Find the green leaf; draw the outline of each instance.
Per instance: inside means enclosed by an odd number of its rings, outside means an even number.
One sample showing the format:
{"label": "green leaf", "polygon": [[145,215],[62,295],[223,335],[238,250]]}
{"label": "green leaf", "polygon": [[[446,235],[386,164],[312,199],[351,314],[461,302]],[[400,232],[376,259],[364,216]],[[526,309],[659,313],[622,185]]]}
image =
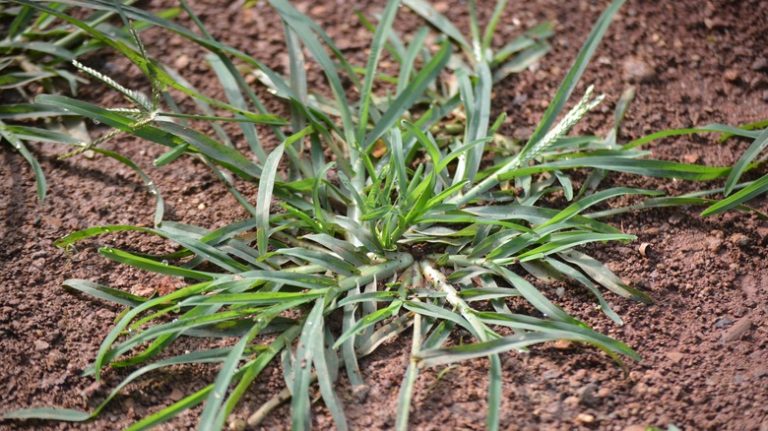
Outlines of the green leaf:
{"label": "green leaf", "polygon": [[258,250],[260,255],[264,255],[267,251],[270,226],[269,219],[273,188],[275,183],[280,160],[283,154],[285,144],[280,144],[270,153],[265,162],[261,178],[260,178],[256,205],[257,237]]}
{"label": "green leaf", "polygon": [[700,127],[676,129],[668,129],[653,133],[634,140],[621,147],[626,150],[635,148],[656,140],[668,137],[704,133],[714,133],[756,139],[760,132],[756,132],[745,130],[741,128],[720,124],[710,124]]}
{"label": "green leaf", "polygon": [[364,149],[369,149],[375,141],[379,139],[384,133],[392,127],[395,123],[414,103],[426,89],[431,82],[435,79],[445,66],[451,54],[450,44],[444,42],[438,51],[432,58],[419,72],[409,84],[404,91],[397,96],[390,104],[374,128],[366,137],[363,146]]}
{"label": "green leaf", "polygon": [[[334,350],[326,350],[324,344],[325,341],[321,331],[318,337],[314,337],[309,340],[312,353],[312,361],[315,367],[321,395],[326,406],[330,412],[336,426],[336,429],[340,431],[346,431],[348,428],[343,406],[338,398],[334,389],[334,380],[332,376],[335,375],[335,368],[333,371],[329,366],[326,354],[334,355],[333,359],[336,360]],[[323,321],[321,318],[318,325],[322,327]]]}
{"label": "green leaf", "polygon": [[319,251],[300,248],[282,248],[275,251],[274,254],[290,256],[296,257],[315,264],[320,265],[340,275],[349,276],[359,274],[359,271],[355,265],[338,258],[329,253]]}
{"label": "green leaf", "polygon": [[428,33],[428,28],[424,27],[421,27],[411,40],[400,67],[397,85],[396,94],[399,95],[405,90],[410,80],[411,74],[413,70],[415,61],[424,45]]}
{"label": "green leaf", "polygon": [[169,275],[194,279],[199,280],[212,280],[216,274],[193,270],[176,266],[135,255],[131,253],[108,247],[103,247],[99,249],[99,253],[111,260],[122,263],[153,272]]}
{"label": "green leaf", "polygon": [[45,176],[39,163],[36,158],[26,147],[21,140],[8,131],[4,130],[4,123],[0,122],[0,135],[8,141],[24,158],[31,167],[35,177],[37,195],[39,202],[43,202],[46,196],[47,186]]}
{"label": "green leaf", "polygon": [[535,146],[548,132],[567,102],[586,68],[598,45],[607,30],[614,15],[623,4],[625,0],[614,0],[601,14],[578,54],[572,66],[569,70],[529,140],[519,153],[524,155],[531,151]]}
{"label": "green leaf", "polygon": [[502,48],[495,52],[491,64],[495,66],[502,63],[513,54],[520,52],[536,44],[540,40],[548,38],[554,34],[553,30],[554,26],[552,22],[543,22],[526,31],[524,34],[519,36],[503,46]]}
{"label": "green leaf", "polygon": [[538,333],[528,333],[524,334],[502,337],[488,341],[468,344],[448,348],[423,350],[417,355],[419,367],[428,367],[454,363],[505,352],[512,350],[516,350],[523,349],[529,346],[555,340],[562,338],[554,334]]}
{"label": "green leaf", "polygon": [[0,119],[5,120],[5,119],[14,121],[62,116],[65,112],[54,107],[36,103],[20,103],[18,104],[6,104],[0,105]]}
{"label": "green leaf", "polygon": [[283,20],[294,30],[295,34],[299,37],[323,70],[336,100],[342,120],[346,140],[350,143],[354,141],[354,127],[348,101],[336,67],[334,63],[318,40],[308,19],[288,2],[284,0],[270,0],[270,3],[280,15]]}
{"label": "green leaf", "polygon": [[734,165],[726,181],[725,186],[724,195],[727,196],[731,193],[743,173],[748,169],[749,165],[768,145],[768,128],[765,128],[753,142],[737,161]]}
{"label": "green leaf", "polygon": [[213,389],[207,397],[203,411],[200,416],[199,429],[203,430],[214,429],[220,429],[224,426],[225,416],[218,415],[219,410],[224,402],[224,398],[232,380],[246,348],[251,341],[256,336],[266,327],[272,316],[267,315],[259,318],[245,336],[241,337],[237,344],[231,348],[218,373],[213,386]]}
{"label": "green leaf", "polygon": [[604,314],[609,317],[612,321],[618,325],[623,325],[623,321],[612,309],[601,293],[590,279],[573,267],[557,260],[548,258],[543,261],[548,264],[556,271],[566,277],[578,282],[588,289],[596,298]]}
{"label": "green leaf", "polygon": [[637,159],[613,156],[585,156],[545,163],[530,167],[519,168],[500,175],[499,179],[504,180],[546,172],[568,169],[593,168],[634,174],[646,176],[703,181],[724,177],[731,169],[727,167],[712,167],[693,164],[686,164],[661,160]]}
{"label": "green leaf", "polygon": [[377,67],[384,46],[391,30],[392,24],[397,13],[400,4],[400,0],[389,0],[382,14],[371,43],[370,52],[366,66],[364,83],[361,92],[361,98],[358,118],[359,126],[359,131],[357,135],[358,141],[362,142],[364,137],[366,128],[368,124],[369,112],[373,94],[372,90]]}
{"label": "green leaf", "polygon": [[362,319],[358,320],[354,325],[340,336],[336,341],[333,347],[335,349],[342,345],[345,341],[359,332],[367,328],[372,326],[381,321],[397,314],[402,306],[402,302],[396,301],[386,307],[378,310],[370,314],[365,315]]}
{"label": "green leaf", "polygon": [[123,164],[133,170],[138,175],[141,177],[150,194],[155,197],[156,204],[155,207],[155,214],[153,219],[153,223],[155,226],[159,226],[164,218],[165,204],[159,189],[149,176],[134,162],[128,158],[118,153],[108,150],[100,148],[94,148],[93,151],[100,154],[107,156]]}
{"label": "green leaf", "polygon": [[89,420],[92,417],[90,413],[77,410],[69,409],[45,408],[41,408],[19,409],[3,414],[3,419],[30,419],[53,420],[73,422],[81,422]]}
{"label": "green leaf", "polygon": [[296,352],[294,366],[291,408],[291,415],[292,429],[296,431],[311,429],[309,386],[311,382],[311,366],[313,359],[313,339],[318,338],[323,339],[323,320],[324,298],[318,298],[314,306],[305,321]]}
{"label": "green leaf", "polygon": [[165,408],[146,417],[126,428],[125,431],[140,431],[149,429],[169,420],[185,410],[193,407],[203,402],[206,397],[213,388],[213,385],[209,385]]}
{"label": "green leaf", "polygon": [[158,233],[153,229],[144,227],[127,225],[109,225],[105,226],[101,226],[91,227],[71,233],[55,241],[53,245],[63,248],[67,248],[80,241],[93,237],[111,233],[129,231],[134,231],[146,233]]}
{"label": "green leaf", "polygon": [[[247,110],[248,108],[235,75],[237,73],[230,61],[225,63],[221,58],[210,54],[207,58],[223,87],[228,100],[234,106],[243,110]],[[267,157],[265,152],[259,141],[255,126],[250,119],[238,114],[235,118],[241,118],[250,122],[238,122],[243,134],[251,149],[260,161],[264,161]]]}
{"label": "green leaf", "polygon": [[524,262],[532,260],[540,259],[551,254],[576,247],[576,246],[594,242],[619,241],[623,240],[627,241],[636,239],[635,235],[630,235],[618,233],[604,233],[582,232],[575,231],[561,234],[556,237],[553,235],[550,240],[541,245],[517,256],[520,262]]}
{"label": "green leaf", "polygon": [[469,53],[473,52],[470,45],[459,30],[453,24],[450,20],[432,7],[429,2],[422,0],[403,0],[403,3],[441,32],[452,39],[466,51]]}
{"label": "green leaf", "polygon": [[621,279],[601,263],[595,259],[583,253],[572,250],[558,254],[563,259],[579,267],[588,275],[597,282],[613,292],[623,297],[631,297],[645,303],[652,303],[652,300],[648,294],[633,288],[624,283]]}
{"label": "green leaf", "polygon": [[497,0],[494,10],[484,32],[482,40],[482,49],[484,53],[491,47],[493,36],[500,19],[503,14],[506,7],[508,3],[508,0]]}
{"label": "green leaf", "polygon": [[493,75],[493,82],[497,83],[503,80],[512,74],[521,72],[537,62],[551,50],[551,45],[546,42],[535,42],[529,47],[520,52],[513,58],[495,69]]}
{"label": "green leaf", "polygon": [[498,265],[490,264],[489,268],[517,289],[517,290],[529,303],[546,316],[560,321],[574,323],[580,323],[569,315],[559,307],[551,302],[535,287],[523,278],[506,268]]}
{"label": "green leaf", "polygon": [[471,332],[473,330],[471,324],[459,314],[453,312],[446,309],[426,302],[407,301],[402,304],[408,310],[425,316],[443,320],[457,324]]}
{"label": "green leaf", "polygon": [[559,338],[589,343],[608,352],[621,354],[636,360],[641,358],[628,346],[607,336],[595,331],[583,324],[579,324],[541,319],[525,315],[489,312],[479,312],[477,316],[487,324],[507,326],[511,328],[548,334]]}
{"label": "green leaf", "polygon": [[488,392],[488,412],[486,416],[486,430],[498,430],[501,413],[502,391],[502,385],[503,381],[501,361],[498,354],[492,354],[489,356],[490,364],[488,378],[489,379]]}
{"label": "green leaf", "polygon": [[129,307],[134,307],[146,301],[146,298],[128,293],[121,290],[115,289],[86,280],[76,279],[68,279],[63,282],[64,287],[65,286],[90,295],[94,297],[102,299]]}
{"label": "green leaf", "polygon": [[732,194],[725,199],[721,200],[705,209],[701,214],[703,216],[708,216],[714,214],[718,214],[738,206],[768,191],[768,175],[766,175],[748,184],[747,186],[737,192]]}
{"label": "green leaf", "polygon": [[622,187],[618,187],[600,191],[578,201],[568,206],[546,222],[538,226],[537,229],[543,227],[566,221],[590,207],[604,201],[618,196],[638,194],[649,196],[657,196],[664,193],[659,191]]}

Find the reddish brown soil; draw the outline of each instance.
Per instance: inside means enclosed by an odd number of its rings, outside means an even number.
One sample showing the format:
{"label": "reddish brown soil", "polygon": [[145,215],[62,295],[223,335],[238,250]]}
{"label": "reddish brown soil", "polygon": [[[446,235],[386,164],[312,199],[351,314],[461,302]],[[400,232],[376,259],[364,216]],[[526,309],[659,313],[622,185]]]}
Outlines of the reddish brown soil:
{"label": "reddish brown soil", "polygon": [[[643,356],[643,361],[628,364],[628,375],[598,352],[570,346],[536,348],[529,354],[503,355],[505,388],[502,423],[505,429],[580,429],[637,430],[639,425],[676,426],[686,430],[768,430],[768,268],[768,224],[751,215],[735,213],[703,220],[694,209],[667,209],[620,217],[612,221],[640,237],[636,244],[604,246],[591,250],[626,279],[652,293],[657,303],[647,307],[612,296],[608,298],[627,323],[618,328],[596,313],[588,296],[570,288],[558,302],[599,329],[627,342]],[[100,388],[78,374],[92,359],[120,308],[66,292],[60,285],[65,278],[86,278],[143,294],[152,288],[173,289],[177,282],[106,262],[88,245],[69,255],[51,245],[54,240],[78,228],[109,223],[150,224],[153,205],[136,176],[111,160],[82,158],[58,161],[62,148],[42,144],[35,147],[51,186],[45,206],[36,204],[31,172],[18,154],[0,146],[0,332],[0,410],[39,405],[85,408],[94,405],[121,376],[111,371]],[[583,81],[608,94],[608,102],[589,118],[587,130],[605,130],[614,102],[630,81],[636,81],[638,95],[627,115],[621,138],[628,139],[663,128],[718,122],[734,124],[768,118],[768,1],[732,1],[628,2],[612,26]],[[549,19],[558,22],[553,51],[535,68],[501,82],[494,96],[494,109],[510,114],[505,133],[525,135],[540,115],[605,2],[512,1],[495,42],[499,45],[539,21]],[[214,228],[245,215],[202,165],[186,159],[160,171],[149,168],[162,149],[125,137],[107,143],[145,167],[167,196],[168,218]],[[487,378],[487,362],[480,360],[453,367],[438,381],[436,369],[422,374],[417,384],[412,420],[413,429],[483,429]],[[118,429],[213,380],[214,368],[177,368],[131,386],[97,419],[86,424],[0,422],[0,429]],[[347,414],[352,429],[392,429],[397,394],[410,346],[405,337],[382,348],[361,363],[370,391],[364,402],[355,402],[341,379]],[[209,0],[192,2],[216,36],[283,70],[286,62],[278,19],[261,3],[245,13]],[[369,37],[351,16],[351,4],[303,1],[303,9],[324,26],[346,52],[362,63]],[[746,145],[742,142],[719,143],[704,138],[678,138],[651,145],[656,157],[719,165],[732,164]],[[151,31],[147,44],[152,54],[182,68],[184,75],[199,87],[221,97],[199,52],[171,37]],[[283,387],[279,370],[270,367],[247,397],[237,414],[243,417]],[[125,83],[141,82],[124,62],[107,57],[104,61],[91,60]],[[620,176],[611,181],[675,191],[690,190],[690,185]],[[99,239],[119,246],[158,250],[162,246],[139,235]],[[466,14],[459,2],[439,2],[438,6],[466,29]],[[287,428],[288,407],[282,406],[265,422],[265,429]],[[175,430],[195,428],[197,409],[162,427]],[[321,403],[314,404],[316,428],[329,429],[333,424]],[[86,89],[85,98],[118,105],[119,97]],[[405,30],[421,22],[403,9],[397,25]],[[382,7],[362,2],[356,5],[371,15]],[[642,242],[651,244],[645,257],[637,249]],[[755,202],[764,211],[768,208],[765,199]],[[486,17],[492,4],[484,5]]]}

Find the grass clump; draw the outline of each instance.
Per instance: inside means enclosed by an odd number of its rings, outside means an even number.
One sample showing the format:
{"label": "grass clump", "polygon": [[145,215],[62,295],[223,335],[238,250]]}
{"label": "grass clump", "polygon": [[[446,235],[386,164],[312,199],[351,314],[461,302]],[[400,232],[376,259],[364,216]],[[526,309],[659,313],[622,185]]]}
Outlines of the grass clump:
{"label": "grass clump", "polygon": [[[138,367],[92,412],[43,408],[15,411],[5,417],[85,421],[95,416],[127,384],[149,372],[178,364],[213,363],[221,367],[213,383],[132,425],[129,430],[147,429],[201,403],[200,429],[221,429],[246,391],[268,365],[280,360],[288,389],[277,400],[290,398],[293,428],[310,428],[310,388],[316,383],[338,429],[348,428],[334,384],[342,368],[354,389],[366,387],[357,362],[385,342],[411,328],[412,358],[402,380],[396,428],[406,429],[414,382],[422,368],[480,357],[490,359],[487,429],[499,429],[502,387],[500,354],[561,338],[595,346],[616,361],[639,356],[628,346],[597,332],[549,300],[528,278],[569,280],[588,289],[607,318],[621,325],[601,290],[648,303],[648,295],[629,286],[598,261],[578,249],[582,244],[634,239],[597,218],[630,209],[704,202],[703,196],[663,197],[657,191],[620,187],[600,189],[606,171],[700,180],[739,175],[728,169],[646,159],[639,146],[661,135],[619,145],[615,136],[627,103],[618,103],[613,131],[607,136],[568,136],[569,130],[603,99],[590,88],[570,110],[565,107],[622,0],[615,0],[599,18],[530,139],[516,149],[498,134],[505,117],[491,118],[491,91],[494,83],[546,50],[547,27],[539,27],[493,53],[490,41],[507,1],[500,1],[482,33],[473,1],[469,2],[472,35],[469,40],[427,3],[419,0],[388,1],[375,28],[367,65],[352,66],[322,29],[285,0],[269,0],[284,23],[291,75],[284,77],[249,55],[217,41],[183,0],[181,6],[198,28],[194,31],[135,7],[99,0],[65,1],[118,16],[128,26],[155,26],[171,31],[211,51],[207,59],[226,92],[226,102],[206,96],[146,53],[136,32],[124,39],[109,37],[103,30],[40,1],[16,0],[18,4],[53,16],[132,61],[150,80],[153,94],[148,98],[88,68],[79,69],[124,94],[128,107],[103,107],[60,95],[40,96],[36,102],[90,119],[169,148],[154,164],[161,166],[188,155],[203,160],[248,212],[250,217],[214,230],[164,220],[160,196],[153,227],[103,226],[72,233],[56,243],[63,248],[97,235],[134,230],[177,243],[177,252],[159,257],[105,247],[99,250],[105,258],[156,273],[184,278],[190,284],[169,294],[145,299],[85,280],[67,280],[66,286],[127,307],[103,342],[88,374],[98,379],[105,367]],[[401,3],[412,9],[438,31],[434,46],[427,46],[427,26],[406,44],[392,27]],[[167,347],[184,336],[236,337],[231,347],[200,350],[176,356],[163,355]],[[252,73],[290,108],[290,119],[272,115],[247,83],[244,73]],[[324,72],[333,99],[310,91],[304,69],[305,49]],[[626,194],[652,197],[635,207],[591,213],[591,207]],[[249,153],[237,150],[219,122],[236,122],[241,128]],[[396,78],[378,75],[378,64],[385,50],[400,66]],[[532,316],[512,312],[504,300],[519,296],[537,311]],[[264,148],[254,125],[267,125],[281,144]],[[234,177],[259,184],[257,197],[241,195]],[[181,112],[173,92],[193,98],[199,112]],[[472,344],[451,345],[449,335],[460,329],[472,335]],[[576,191],[569,170],[588,169],[589,179]],[[753,137],[755,132],[715,125],[704,129]],[[212,123],[213,137],[190,127],[190,120]],[[248,423],[256,424],[276,401],[254,412]],[[547,204],[554,194],[568,202],[563,209]],[[390,82],[385,95],[373,94],[375,85]],[[332,330],[335,320],[341,320],[341,331]],[[345,77],[355,91],[343,86]]]}

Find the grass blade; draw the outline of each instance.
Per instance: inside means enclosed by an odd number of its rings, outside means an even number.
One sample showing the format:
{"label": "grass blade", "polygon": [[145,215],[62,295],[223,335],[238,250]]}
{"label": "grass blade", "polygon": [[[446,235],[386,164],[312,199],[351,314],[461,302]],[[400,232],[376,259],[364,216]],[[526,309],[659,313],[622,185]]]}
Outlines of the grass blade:
{"label": "grass blade", "polygon": [[488,23],[485,29],[482,40],[482,50],[484,55],[490,49],[494,33],[502,15],[508,3],[508,0],[497,0],[494,10]]}
{"label": "grass blade", "polygon": [[372,90],[378,63],[391,29],[400,4],[400,0],[389,0],[383,12],[379,23],[376,29],[370,48],[370,52],[365,71],[365,77],[361,93],[361,98],[358,118],[359,128],[357,136],[358,142],[362,142],[364,138],[366,128],[368,124],[369,112],[373,94]]}
{"label": "grass blade", "polygon": [[8,131],[4,130],[4,123],[0,121],[0,135],[4,138],[21,154],[31,167],[35,177],[37,197],[41,204],[45,199],[47,190],[47,184],[45,176],[39,163],[35,156],[29,151],[21,140]]}
{"label": "grass blade", "polygon": [[571,67],[533,133],[521,151],[523,155],[531,151],[549,131],[571,95],[602,38],[607,30],[612,18],[623,4],[625,0],[614,0],[604,11],[598,19]]}
{"label": "grass blade", "polygon": [[94,297],[112,302],[129,307],[135,307],[146,301],[146,298],[128,293],[118,289],[115,289],[86,280],[76,279],[64,280],[63,285]]}
{"label": "grass blade", "polygon": [[425,0],[403,0],[403,3],[444,34],[452,39],[468,53],[473,52],[470,45],[459,30],[452,23],[448,18],[441,14],[436,10]]}
{"label": "grass blade", "polygon": [[[324,339],[322,330],[323,320],[319,319],[317,324],[321,327],[319,336],[309,339],[312,359],[315,368],[321,395],[326,406],[330,412],[338,431],[345,431],[348,429],[343,407],[334,390],[334,381],[335,370],[330,369],[326,356],[327,352],[324,345]],[[331,350],[331,355],[336,355],[335,351]],[[322,299],[318,301],[322,302]]]}
{"label": "grass blade", "polygon": [[483,342],[467,344],[448,348],[444,348],[423,350],[417,356],[420,367],[430,367],[440,365],[449,364],[506,352],[512,350],[518,350],[523,349],[529,346],[555,340],[562,338],[554,334],[538,333],[527,333],[525,334],[502,337]]}
{"label": "grass blade", "polygon": [[748,169],[749,165],[768,145],[768,128],[765,128],[759,135],[737,161],[734,165],[725,183],[724,195],[727,196],[731,193],[743,173]]}
{"label": "grass blade", "polygon": [[324,307],[324,298],[318,298],[314,306],[305,321],[297,349],[294,369],[291,406],[292,429],[296,431],[311,429],[309,386],[311,382],[311,374],[313,355],[312,343],[314,338],[322,338],[322,314]]}
{"label": "grass blade", "polygon": [[648,294],[633,288],[624,283],[621,279],[601,263],[595,259],[583,253],[572,250],[558,254],[563,259],[579,267],[588,275],[597,282],[613,292],[623,297],[631,297],[645,303],[652,303],[652,300]]}
{"label": "grass blade", "polygon": [[433,57],[428,64],[424,66],[421,70],[408,85],[404,91],[392,102],[372,131],[366,136],[363,147],[365,149],[371,148],[372,144],[382,136],[385,132],[391,128],[404,112],[410,108],[416,100],[425,91],[427,87],[437,76],[445,66],[451,53],[450,45],[445,41],[437,52]]}
{"label": "grass blade", "polygon": [[269,232],[270,231],[269,218],[272,195],[276,179],[278,166],[284,150],[284,144],[279,144],[269,155],[265,161],[263,171],[259,183],[258,193],[256,205],[256,213],[255,218],[257,222],[257,244],[260,255],[265,255],[267,251]]}
{"label": "grass blade", "polygon": [[703,216],[707,216],[720,213],[736,207],[753,198],[768,191],[768,175],[766,175],[756,180],[737,192],[732,194],[726,198],[706,208],[701,214]]}

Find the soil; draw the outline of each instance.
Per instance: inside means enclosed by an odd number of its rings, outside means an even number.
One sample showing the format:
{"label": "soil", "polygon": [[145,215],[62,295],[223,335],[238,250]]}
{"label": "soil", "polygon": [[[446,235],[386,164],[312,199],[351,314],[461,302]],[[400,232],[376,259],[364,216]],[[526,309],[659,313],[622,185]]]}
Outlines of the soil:
{"label": "soil", "polygon": [[[649,211],[615,218],[610,221],[639,237],[636,243],[595,247],[590,250],[626,280],[648,291],[657,301],[648,306],[608,296],[626,325],[617,327],[596,311],[591,300],[580,290],[569,288],[557,299],[554,286],[544,286],[551,298],[598,329],[628,343],[644,358],[621,369],[599,352],[562,343],[534,348],[529,354],[503,354],[504,386],[502,428],[524,430],[561,429],[641,430],[643,425],[676,426],[685,430],[768,430],[768,251],[768,224],[751,214],[735,213],[703,219],[693,207]],[[0,411],[36,405],[91,408],[125,375],[110,370],[101,386],[79,375],[92,359],[120,308],[65,291],[61,284],[67,278],[85,278],[141,294],[178,287],[178,280],[157,277],[104,260],[94,251],[100,243],[159,251],[167,246],[139,235],[107,236],[67,254],[51,243],[71,231],[99,224],[151,224],[153,204],[138,178],[128,169],[106,158],[57,160],[64,148],[43,144],[34,147],[50,183],[49,197],[42,207],[35,201],[33,176],[21,156],[0,145],[0,333]],[[626,116],[620,139],[628,140],[659,129],[717,122],[737,124],[768,118],[768,1],[686,1],[670,2],[628,1],[611,27],[576,93],[592,83],[609,97],[581,130],[606,131],[617,96],[631,83],[638,93]],[[494,92],[494,109],[510,114],[503,132],[515,136],[530,132],[606,2],[539,0],[511,3],[494,40],[497,47],[543,19],[557,22],[552,51],[537,66],[504,80]],[[163,191],[168,205],[167,218],[212,228],[246,216],[205,167],[188,158],[162,169],[149,169],[162,149],[125,136],[105,144],[140,163]],[[418,379],[410,424],[413,429],[483,429],[488,368],[485,360],[477,360],[447,369],[426,370]],[[81,424],[50,422],[0,422],[0,429],[118,429],[214,380],[214,368],[179,367],[131,385],[95,420]],[[392,429],[398,390],[408,358],[410,342],[405,336],[381,349],[360,363],[370,391],[364,401],[355,401],[343,377],[340,388],[351,429]],[[250,53],[282,72],[287,66],[279,20],[262,1],[246,11],[211,0],[190,2],[216,37]],[[300,8],[320,23],[356,62],[363,64],[370,37],[350,14],[356,8],[371,16],[382,9],[382,2],[338,2],[299,2]],[[177,38],[152,30],[144,34],[151,54],[177,67],[194,85],[215,96],[224,98],[199,52]],[[747,145],[735,139],[723,144],[704,136],[667,139],[649,146],[656,157],[715,165],[731,165]],[[281,370],[270,366],[235,413],[242,418],[282,388]],[[142,79],[122,60],[107,56],[88,60],[122,82],[141,87]],[[682,192],[695,187],[686,183],[611,176],[611,182]],[[466,31],[468,25],[463,2],[438,0],[435,5]],[[120,106],[118,96],[86,85],[81,98]],[[263,429],[288,429],[288,406],[282,406],[267,419]],[[161,429],[194,429],[199,408],[181,415]],[[332,429],[331,418],[320,402],[313,404],[316,429]],[[403,30],[415,29],[422,21],[403,8],[396,26]],[[486,19],[494,2],[480,2]],[[322,86],[317,69],[310,70],[315,85]],[[768,203],[762,198],[753,204],[766,212]],[[157,9],[171,5],[154,2],[142,6]]]}

